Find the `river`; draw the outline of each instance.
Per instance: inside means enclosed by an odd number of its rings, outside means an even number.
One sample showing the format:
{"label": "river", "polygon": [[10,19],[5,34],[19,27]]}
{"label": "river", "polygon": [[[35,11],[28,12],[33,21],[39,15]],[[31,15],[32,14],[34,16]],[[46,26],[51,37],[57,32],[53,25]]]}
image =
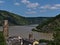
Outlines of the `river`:
{"label": "river", "polygon": [[[43,33],[39,32],[41,33],[37,32],[32,32],[31,30],[37,26],[38,25],[29,25],[25,26],[9,26],[9,36],[20,36],[24,38],[28,38],[29,37],[29,33],[32,33],[33,34],[33,38],[39,40],[39,39],[43,39],[52,40],[53,36],[52,37],[52,33]],[[3,27],[0,27],[1,32],[3,29]]]}

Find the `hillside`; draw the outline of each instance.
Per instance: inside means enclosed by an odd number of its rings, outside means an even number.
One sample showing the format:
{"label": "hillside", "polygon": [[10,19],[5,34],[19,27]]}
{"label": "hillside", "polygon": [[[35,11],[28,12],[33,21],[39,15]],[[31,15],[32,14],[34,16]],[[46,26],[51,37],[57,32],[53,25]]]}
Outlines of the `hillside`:
{"label": "hillside", "polygon": [[3,25],[3,23],[2,23],[4,19],[8,19],[9,23],[9,25],[24,25],[28,24],[28,21],[23,17],[13,13],[11,13],[7,11],[0,10],[0,25]]}
{"label": "hillside", "polygon": [[25,25],[36,24],[40,24],[46,21],[51,18],[53,17],[24,17],[10,12],[2,10],[0,10],[0,26],[3,25],[3,20],[8,19],[9,23],[9,25]]}
{"label": "hillside", "polygon": [[36,27],[36,29],[32,29],[32,31],[45,32],[52,32],[56,30],[57,28],[60,29],[60,14],[58,15],[57,16],[52,18],[41,24]]}

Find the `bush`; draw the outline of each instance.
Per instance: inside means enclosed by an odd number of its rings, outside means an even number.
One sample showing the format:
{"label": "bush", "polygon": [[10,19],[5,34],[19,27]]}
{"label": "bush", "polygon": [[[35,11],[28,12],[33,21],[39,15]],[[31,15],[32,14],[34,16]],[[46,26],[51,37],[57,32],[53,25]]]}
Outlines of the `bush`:
{"label": "bush", "polygon": [[48,41],[50,40],[41,39],[40,38],[39,43],[47,42],[46,43],[50,42]]}
{"label": "bush", "polygon": [[4,38],[3,33],[4,32],[0,31],[0,45],[6,45]]}

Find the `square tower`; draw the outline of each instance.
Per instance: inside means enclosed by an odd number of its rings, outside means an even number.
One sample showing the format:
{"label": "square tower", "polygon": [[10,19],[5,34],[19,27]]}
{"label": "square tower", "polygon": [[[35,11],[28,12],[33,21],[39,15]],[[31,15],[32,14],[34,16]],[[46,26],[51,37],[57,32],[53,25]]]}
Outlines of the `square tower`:
{"label": "square tower", "polygon": [[4,20],[3,27],[3,34],[5,38],[7,38],[9,34],[8,29],[8,20]]}

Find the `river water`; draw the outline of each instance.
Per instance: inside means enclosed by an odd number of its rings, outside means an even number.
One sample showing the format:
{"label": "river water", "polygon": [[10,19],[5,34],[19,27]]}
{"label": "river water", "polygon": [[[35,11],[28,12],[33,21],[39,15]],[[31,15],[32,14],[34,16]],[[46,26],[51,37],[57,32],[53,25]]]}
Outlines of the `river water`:
{"label": "river water", "polygon": [[[27,26],[9,26],[9,36],[21,36],[23,38],[28,38],[30,33],[34,34],[33,35],[33,37],[31,38],[35,39],[40,40],[38,39],[43,39],[52,40],[53,36],[52,37],[52,33],[43,33],[39,32],[41,33],[37,32],[32,32],[31,30],[37,26],[38,25],[29,25]],[[4,30],[3,29],[3,27],[0,27],[0,31]]]}

